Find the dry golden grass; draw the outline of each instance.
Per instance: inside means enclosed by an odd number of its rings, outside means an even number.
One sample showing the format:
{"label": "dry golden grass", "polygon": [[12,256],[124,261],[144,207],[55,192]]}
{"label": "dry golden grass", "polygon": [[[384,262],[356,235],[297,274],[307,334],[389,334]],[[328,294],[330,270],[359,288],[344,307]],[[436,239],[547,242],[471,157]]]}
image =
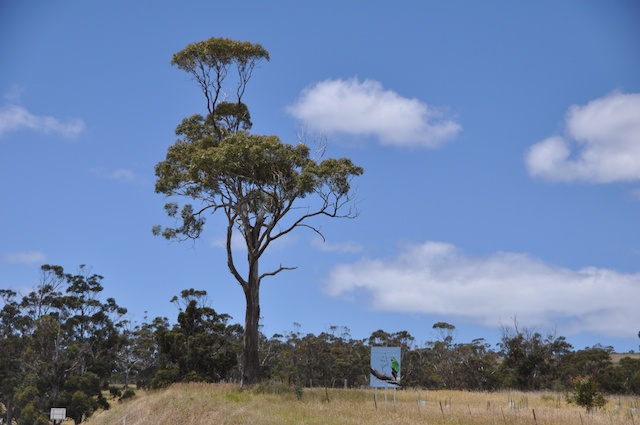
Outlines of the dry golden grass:
{"label": "dry golden grass", "polygon": [[344,425],[381,423],[398,425],[411,424],[453,424],[478,425],[511,424],[612,425],[623,424],[640,425],[640,417],[630,409],[637,407],[638,399],[630,397],[612,397],[605,408],[594,414],[586,414],[582,408],[567,405],[563,396],[552,393],[526,393],[512,392],[480,393],[456,391],[427,391],[405,390],[397,391],[395,405],[392,390],[387,390],[387,401],[383,389],[377,391],[377,409],[374,403],[374,390],[304,389],[302,398],[298,401],[293,390],[283,387],[261,392],[254,390],[241,389],[231,384],[191,384],[175,384],[166,390],[143,392],[128,401],[116,404],[109,410],[95,415],[87,420],[86,425],[131,425],[188,424],[193,425],[226,424],[277,425],[286,424],[339,424]]}
{"label": "dry golden grass", "polygon": [[611,361],[615,364],[619,363],[620,359],[627,357],[634,359],[640,359],[640,353],[611,353],[610,355]]}

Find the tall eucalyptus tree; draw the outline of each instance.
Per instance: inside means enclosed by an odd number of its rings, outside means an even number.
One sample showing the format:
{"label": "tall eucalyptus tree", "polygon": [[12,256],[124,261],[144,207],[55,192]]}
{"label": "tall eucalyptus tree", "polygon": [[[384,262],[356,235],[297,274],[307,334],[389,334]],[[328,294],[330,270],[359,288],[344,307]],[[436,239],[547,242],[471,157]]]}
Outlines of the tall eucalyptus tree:
{"label": "tall eucalyptus tree", "polygon": [[[212,39],[191,44],[173,56],[172,64],[190,74],[201,89],[206,101],[206,115],[196,114],[183,120],[176,130],[178,141],[168,148],[166,159],[156,165],[156,193],[187,198],[190,202],[181,207],[175,202],[166,203],[165,209],[169,216],[176,219],[175,227],[154,226],[154,233],[170,239],[197,239],[201,234],[207,217],[217,213],[225,217],[227,265],[232,275],[243,289],[246,305],[242,362],[242,384],[251,384],[260,381],[259,342],[259,322],[260,314],[259,291],[262,279],[296,267],[281,266],[271,270],[260,271],[259,261],[272,242],[302,226],[321,234],[313,219],[321,217],[354,217],[358,214],[353,205],[352,178],[364,172],[349,159],[324,159],[311,157],[309,147],[302,143],[295,146],[283,142],[276,136],[253,135],[248,132],[252,125],[249,109],[243,102],[246,87],[257,64],[269,58],[269,54],[261,45],[221,38]],[[242,273],[232,248],[234,237],[241,237],[246,247],[246,274]]]}

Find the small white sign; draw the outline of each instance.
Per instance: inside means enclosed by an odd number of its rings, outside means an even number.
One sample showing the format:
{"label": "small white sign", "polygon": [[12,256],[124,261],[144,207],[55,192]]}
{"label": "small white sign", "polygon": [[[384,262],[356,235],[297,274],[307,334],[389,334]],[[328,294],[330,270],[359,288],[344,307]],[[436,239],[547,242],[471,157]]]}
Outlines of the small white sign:
{"label": "small white sign", "polygon": [[50,419],[53,420],[65,420],[66,418],[66,408],[51,408],[50,415]]}

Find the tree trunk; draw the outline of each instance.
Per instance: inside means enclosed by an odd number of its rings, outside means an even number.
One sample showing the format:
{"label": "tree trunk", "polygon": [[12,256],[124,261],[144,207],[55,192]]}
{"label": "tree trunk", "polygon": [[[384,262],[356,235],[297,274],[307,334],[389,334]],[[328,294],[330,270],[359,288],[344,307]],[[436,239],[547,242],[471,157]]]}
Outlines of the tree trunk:
{"label": "tree trunk", "polygon": [[259,295],[259,282],[256,276],[250,276],[247,287],[243,288],[245,293],[246,302],[245,325],[243,342],[244,342],[243,352],[242,375],[242,380],[241,385],[251,385],[260,382],[259,345],[259,320],[260,316]]}
{"label": "tree trunk", "polygon": [[6,413],[7,424],[11,425],[13,420],[13,416],[12,395],[10,395],[7,397],[5,409],[7,410]]}

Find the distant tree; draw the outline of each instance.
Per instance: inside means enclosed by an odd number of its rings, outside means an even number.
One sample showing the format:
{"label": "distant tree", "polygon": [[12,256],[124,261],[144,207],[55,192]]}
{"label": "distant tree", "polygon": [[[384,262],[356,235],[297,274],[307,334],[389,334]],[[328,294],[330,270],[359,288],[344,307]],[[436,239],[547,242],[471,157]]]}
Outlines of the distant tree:
{"label": "distant tree", "polygon": [[[351,179],[364,171],[346,158],[319,161],[311,157],[309,147],[301,143],[296,146],[285,144],[276,136],[261,136],[248,134],[251,124],[249,111],[242,99],[255,66],[264,59],[269,60],[269,54],[261,45],[221,38],[212,38],[205,41],[191,44],[173,56],[172,63],[192,76],[204,94],[207,111],[205,116],[197,114],[183,120],[176,130],[179,140],[168,148],[166,159],[156,165],[156,192],[169,196],[190,198],[196,205],[186,204],[180,209],[176,202],[166,203],[165,209],[169,216],[177,219],[178,223],[174,228],[154,227],[154,233],[170,239],[196,239],[201,235],[207,214],[223,213],[225,219],[227,262],[229,270],[244,292],[246,305],[242,367],[242,384],[250,384],[260,381],[259,345],[260,338],[259,327],[260,312],[259,291],[262,279],[293,268],[283,266],[267,271],[260,271],[259,261],[271,243],[301,226],[320,233],[310,220],[320,217],[353,217],[358,214],[352,208]],[[246,247],[246,273],[242,273],[233,251],[233,238],[239,236]],[[225,91],[225,81],[233,68],[237,71],[234,79],[235,91]]]}
{"label": "distant tree", "polygon": [[564,354],[560,360],[558,370],[558,374],[564,387],[569,387],[573,379],[583,376],[594,376],[598,381],[600,375],[612,364],[611,357],[612,348],[600,346],[596,346]]}
{"label": "distant tree", "polygon": [[499,380],[498,375],[499,366],[497,360],[497,354],[488,348],[491,346],[481,338],[472,340],[470,343],[456,344],[455,348],[458,361],[455,373],[458,377],[457,381],[458,389],[469,390],[479,390],[483,391],[494,390],[498,387]]}
{"label": "distant tree", "polygon": [[437,322],[431,327],[435,330],[436,340],[424,342],[424,346],[411,349],[406,356],[406,363],[405,385],[418,386],[435,389],[492,390],[498,387],[497,355],[490,349],[490,345],[481,338],[475,339],[469,343],[455,343],[454,336],[455,326],[445,322]]}
{"label": "distant tree", "polygon": [[436,322],[432,327],[432,329],[436,329],[440,337],[440,341],[451,343],[453,340],[453,334],[455,330],[455,325],[450,324],[445,322]]}
{"label": "distant tree", "polygon": [[628,357],[623,357],[617,364],[613,364],[599,371],[595,377],[603,390],[609,393],[626,394],[640,395],[640,359]]}
{"label": "distant tree", "polygon": [[159,328],[156,332],[156,338],[158,342],[158,371],[152,382],[152,387],[162,387],[175,382],[201,381],[208,382],[215,382],[225,378],[237,363],[236,342],[242,330],[236,326],[226,325],[231,316],[216,313],[214,309],[206,305],[206,291],[190,289],[181,291],[181,298],[175,297],[171,300],[180,307],[177,323],[170,329],[166,328]]}
{"label": "distant tree", "polygon": [[355,386],[368,385],[369,371],[369,349],[362,340],[355,340],[351,338],[348,328],[343,327],[338,335],[339,326],[330,326],[328,330],[317,335],[311,334],[303,335],[297,331],[289,333],[285,336],[281,335],[275,335],[264,344],[269,346],[269,378],[285,382],[290,385],[301,386],[309,385],[330,387],[343,386],[345,379],[348,386]]}
{"label": "distant tree", "polygon": [[404,351],[410,350],[415,340],[415,339],[408,331],[400,331],[392,333],[389,333],[383,330],[377,330],[372,333],[368,339],[369,346],[399,346]]}
{"label": "distant tree", "polygon": [[516,319],[513,326],[503,326],[501,343],[499,343],[503,360],[501,365],[505,386],[528,391],[552,387],[557,379],[559,363],[563,355],[569,352],[572,347],[563,337],[558,337],[552,332],[544,336],[530,328],[519,328]]}
{"label": "distant tree", "polygon": [[158,363],[159,349],[156,337],[157,330],[168,328],[168,319],[157,317],[150,323],[145,322],[138,328],[134,331],[136,357],[139,361],[136,370],[136,378],[135,382],[138,387],[147,389],[150,388],[152,381],[157,372],[159,366]]}
{"label": "distant tree", "polygon": [[332,358],[330,373],[332,378],[331,387],[335,386],[337,382],[342,382],[345,378],[348,385],[356,387],[367,385],[370,374],[369,371],[370,361],[369,357],[370,353],[370,349],[366,347],[363,340],[358,340],[351,338],[350,331],[347,327],[343,327],[340,336],[332,333],[338,328],[334,326],[329,329],[328,337],[330,344],[330,350]]}
{"label": "distant tree", "polygon": [[[3,339],[0,350],[0,368],[2,375],[0,390],[9,406],[8,416],[12,415],[18,424],[31,424],[48,423],[45,413],[49,407],[56,405],[67,406],[68,415],[78,424],[99,407],[109,407],[101,391],[107,384],[116,363],[115,359],[121,343],[119,328],[120,321],[126,310],[118,306],[112,298],[102,302],[99,295],[103,289],[101,276],[89,273],[87,267],[81,266],[78,274],[68,274],[59,266],[43,265],[41,269],[40,283],[18,303],[12,291],[2,291],[4,306],[0,314],[0,335]],[[5,335],[13,344],[5,349]],[[12,363],[13,369],[5,372],[4,367]]]}
{"label": "distant tree", "polygon": [[9,290],[0,290],[0,299],[3,303],[0,313],[0,399],[6,410],[6,423],[11,424],[13,420],[14,404],[14,398],[18,387],[24,377],[25,371],[22,359],[25,351],[29,325],[28,319],[23,315],[16,297],[16,292]]}
{"label": "distant tree", "polygon": [[442,387],[450,389],[455,389],[458,385],[457,381],[459,377],[456,372],[459,360],[456,346],[453,341],[453,334],[455,330],[455,326],[445,322],[438,322],[431,327],[437,331],[439,339],[426,343],[430,350],[430,365],[436,373]]}
{"label": "distant tree", "polygon": [[161,318],[157,318],[151,323],[147,322],[146,311],[143,323],[139,325],[135,325],[128,321],[122,329],[122,337],[124,341],[119,354],[116,369],[125,390],[129,389],[129,385],[133,380],[139,388],[148,389],[157,370],[157,362],[158,348],[155,336],[155,331],[160,328],[167,328],[166,319]]}
{"label": "distant tree", "polygon": [[99,387],[105,387],[116,365],[118,354],[123,342],[120,330],[124,323],[123,318],[128,310],[118,306],[114,298],[107,298],[104,303],[100,299],[100,295],[104,288],[102,284],[104,277],[91,272],[88,267],[81,265],[77,275],[66,274],[68,284],[64,301],[63,315],[66,319],[63,327],[67,335],[73,336],[72,343],[67,348],[75,351],[74,369],[81,375],[89,371],[99,378]]}

